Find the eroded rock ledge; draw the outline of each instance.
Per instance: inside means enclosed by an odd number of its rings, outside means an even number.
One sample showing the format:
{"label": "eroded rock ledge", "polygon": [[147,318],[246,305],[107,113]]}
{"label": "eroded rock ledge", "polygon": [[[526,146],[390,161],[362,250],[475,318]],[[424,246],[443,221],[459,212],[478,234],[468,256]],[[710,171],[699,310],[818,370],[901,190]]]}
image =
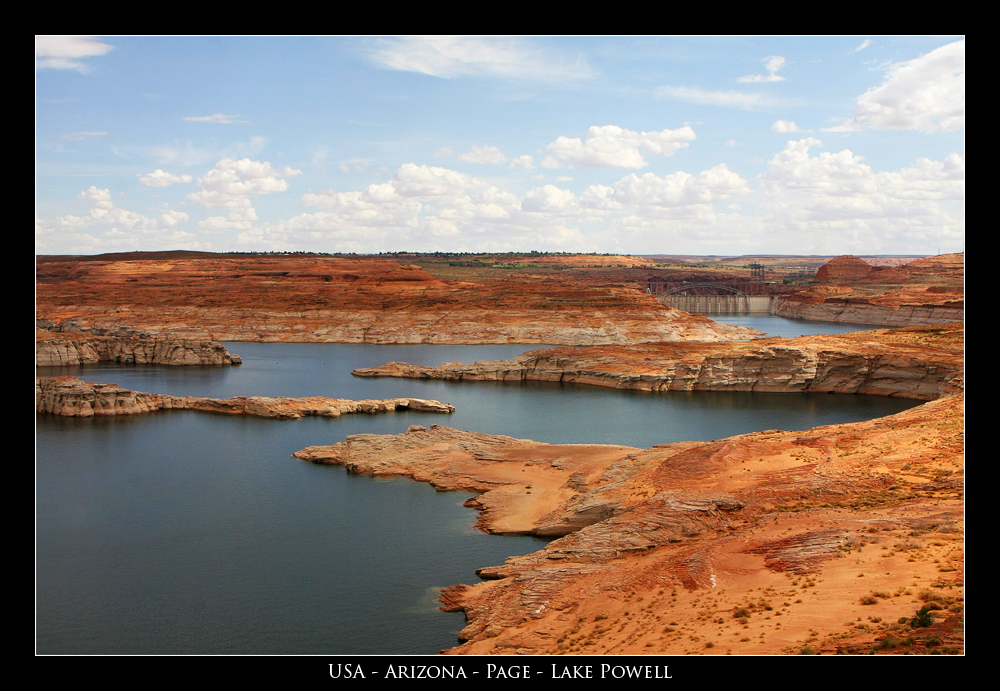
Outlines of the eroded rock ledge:
{"label": "eroded rock ledge", "polygon": [[36,264],[36,315],[66,329],[111,329],[126,327],[224,341],[399,344],[410,343],[472,344],[521,343],[582,345],[681,340],[731,340],[761,335],[752,328],[715,323],[703,315],[691,315],[662,305],[635,285],[623,283],[590,283],[554,278],[534,279],[522,276],[491,276],[477,282],[439,280],[416,265],[403,265],[384,258],[213,256],[131,261],[44,261]]}
{"label": "eroded rock ledge", "polygon": [[918,326],[964,322],[964,253],[927,257],[899,267],[872,266],[855,256],[847,255],[835,258],[820,268],[815,277],[815,285],[776,298],[771,310],[777,316],[809,320],[880,325],[886,327]]}
{"label": "eroded rock ledge", "polygon": [[[407,376],[478,380],[527,379],[580,382],[621,388],[854,392],[936,399],[896,415],[861,423],[825,426],[801,432],[767,431],[715,441],[665,444],[643,450],[619,446],[553,445],[436,427],[412,427],[405,435],[354,435],[338,445],[306,448],[294,455],[311,462],[340,464],[357,473],[409,476],[440,488],[477,492],[466,504],[480,511],[478,527],[489,532],[557,536],[545,549],[476,571],[485,582],[447,587],[440,596],[445,610],[465,612],[468,621],[452,654],[719,654],[889,652],[905,638],[916,652],[961,650],[964,573],[964,469],[963,330],[961,325],[884,330],[793,340],[775,339],[739,344],[653,344],[630,348],[565,348],[534,351],[509,361],[425,368],[398,363],[356,372],[361,376]],[[914,630],[908,622],[920,605],[927,602],[934,612],[930,628]]]}
{"label": "eroded rock ledge", "polygon": [[36,378],[36,412],[41,413],[77,417],[144,414],[164,410],[185,410],[284,419],[296,419],[306,416],[337,417],[345,414],[390,412],[403,409],[429,412],[448,413],[454,412],[454,406],[433,400],[406,398],[358,401],[320,397],[308,397],[302,398],[243,396],[226,399],[183,397],[132,391],[109,383],[88,383],[72,377],[54,377],[50,378]]}
{"label": "eroded rock ledge", "polygon": [[470,365],[452,362],[436,368],[396,362],[352,372],[362,378],[383,376],[478,381],[535,381],[570,382],[617,388],[656,391],[679,390],[840,393],[870,394],[929,400],[961,389],[963,373],[962,326],[947,326],[829,336],[761,339],[750,342],[722,343],[672,343],[544,349],[531,351],[510,360],[478,362]]}
{"label": "eroded rock ledge", "polygon": [[78,331],[60,331],[56,325],[42,322],[44,326],[36,329],[36,366],[41,367],[92,364],[103,361],[130,364],[187,365],[214,365],[221,366],[238,365],[243,362],[238,355],[233,355],[220,343],[206,339],[185,337],[164,333],[155,334],[128,328],[118,328],[110,330]]}
{"label": "eroded rock ledge", "polygon": [[[480,510],[479,527],[490,532],[561,536],[537,552],[479,570],[484,582],[449,587],[441,594],[445,609],[466,612],[467,624],[460,634],[461,645],[446,652],[471,654],[610,653],[701,653],[797,653],[805,641],[821,652],[868,650],[902,616],[913,616],[913,598],[899,595],[947,590],[953,609],[934,613],[941,628],[959,607],[962,581],[963,399],[957,394],[875,421],[822,427],[802,432],[768,431],[714,441],[665,444],[643,450],[619,446],[549,444],[437,427],[413,426],[403,435],[352,435],[337,445],[305,448],[294,456],[314,462],[340,464],[355,472],[377,475],[403,475],[444,488],[478,492],[466,505]],[[853,626],[864,614],[877,614],[879,625]],[[950,646],[955,637],[952,625],[940,635]],[[874,590],[877,607],[863,604]]]}
{"label": "eroded rock ledge", "polygon": [[890,306],[866,303],[860,300],[837,297],[819,297],[814,301],[801,299],[809,294],[804,292],[801,296],[776,298],[770,312],[781,317],[819,321],[865,324],[874,324],[889,327],[932,325],[965,322],[964,306],[919,305],[921,304]]}

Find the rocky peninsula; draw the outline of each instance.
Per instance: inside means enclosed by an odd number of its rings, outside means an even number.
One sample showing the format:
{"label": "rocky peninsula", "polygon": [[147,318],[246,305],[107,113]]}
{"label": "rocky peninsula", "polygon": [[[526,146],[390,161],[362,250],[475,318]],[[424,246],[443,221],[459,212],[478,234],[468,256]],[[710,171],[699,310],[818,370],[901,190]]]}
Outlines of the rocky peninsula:
{"label": "rocky peninsula", "polygon": [[[542,550],[479,570],[483,583],[448,587],[441,596],[445,608],[467,614],[459,646],[444,652],[470,654],[740,654],[901,652],[931,652],[934,645],[951,652],[962,644],[964,596],[963,399],[953,394],[887,418],[797,432],[767,431],[715,441],[665,444],[646,449],[595,445],[552,445],[433,426],[414,426],[401,435],[352,435],[337,445],[306,448],[294,455],[310,462],[342,464],[355,473],[408,476],[442,489],[478,492],[466,505],[480,510],[479,527],[492,533],[560,536]],[[930,609],[918,629],[908,622],[922,606]]]}
{"label": "rocky peninsula", "polygon": [[347,414],[392,412],[398,410],[444,413],[454,412],[454,406],[427,399],[403,398],[358,401],[320,397],[289,398],[281,397],[242,396],[225,399],[197,397],[183,397],[133,391],[108,383],[88,383],[72,377],[36,377],[36,413],[78,417],[133,415],[168,410],[191,410],[203,412],[281,419],[298,419],[305,416],[336,417]]}
{"label": "rocky peninsula", "polygon": [[353,371],[359,377],[395,377],[473,381],[540,381],[576,383],[624,389],[655,391],[727,391],[845,393],[887,395],[928,401],[959,390],[962,386],[964,329],[960,324],[790,339],[774,338],[732,343],[649,343],[627,347],[617,346],[570,347],[533,350],[510,360],[479,362],[469,365],[454,362],[433,368],[397,362]]}
{"label": "rocky peninsula", "polygon": [[722,344],[650,344],[640,347],[563,348],[534,351],[509,361],[425,368],[397,363],[355,373],[364,376],[420,376],[480,381],[497,379],[571,381],[624,388],[860,392],[908,397],[928,402],[899,414],[866,422],[819,427],[802,432],[772,430],[713,441],[664,444],[647,449],[600,445],[555,445],[439,427],[412,426],[401,435],[352,435],[339,444],[305,448],[294,456],[315,463],[340,464],[357,473],[407,476],[442,489],[476,492],[466,505],[479,510],[478,527],[488,532],[558,537],[542,550],[478,570],[485,582],[447,587],[441,598],[445,608],[467,614],[459,646],[444,652],[468,654],[735,654],[957,652],[964,647],[964,331],[959,325],[856,332],[844,336]]}

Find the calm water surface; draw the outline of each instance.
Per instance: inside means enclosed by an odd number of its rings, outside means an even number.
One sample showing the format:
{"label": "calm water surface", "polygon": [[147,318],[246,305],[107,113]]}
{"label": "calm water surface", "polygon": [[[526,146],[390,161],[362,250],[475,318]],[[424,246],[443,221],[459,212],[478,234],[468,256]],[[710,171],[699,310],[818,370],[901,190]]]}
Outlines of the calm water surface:
{"label": "calm water surface", "polygon": [[713,439],[761,429],[805,429],[816,425],[869,419],[911,407],[913,402],[873,397],[794,394],[736,394],[703,392],[656,394],[554,384],[451,383],[414,380],[353,378],[350,370],[400,360],[428,365],[513,357],[536,346],[381,346],[227,343],[245,364],[237,368],[100,366],[39,370],[40,375],[72,374],[88,381],[109,381],[136,390],[195,396],[271,395],[370,398],[409,396],[440,399],[457,406],[455,415],[403,413],[278,421],[183,412],[101,419],[36,417],[36,641],[40,653],[435,653],[456,643],[465,615],[437,611],[439,587],[478,581],[474,569],[539,549],[545,543],[537,538],[488,536],[472,530],[476,514],[461,505],[467,493],[438,493],[427,485],[403,479],[375,479],[290,459],[290,454],[308,445],[333,443],[359,432],[400,433],[411,424],[437,424],[552,442],[616,443],[641,447],[687,439]]}
{"label": "calm water surface", "polygon": [[712,319],[724,323],[752,327],[764,332],[770,337],[781,337],[792,338],[804,335],[836,334],[873,329],[882,327],[878,325],[850,324],[838,322],[828,322],[808,321],[784,318],[764,313],[753,313],[740,315],[710,315]]}

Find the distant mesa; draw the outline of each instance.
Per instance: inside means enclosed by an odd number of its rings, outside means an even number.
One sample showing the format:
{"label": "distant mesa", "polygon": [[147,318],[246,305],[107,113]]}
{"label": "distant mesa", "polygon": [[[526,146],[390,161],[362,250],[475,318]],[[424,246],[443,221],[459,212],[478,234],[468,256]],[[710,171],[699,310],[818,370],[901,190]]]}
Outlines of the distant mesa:
{"label": "distant mesa", "polygon": [[842,255],[823,265],[817,272],[815,281],[821,283],[829,283],[852,282],[866,279],[873,271],[874,267],[856,256],[852,255]]}

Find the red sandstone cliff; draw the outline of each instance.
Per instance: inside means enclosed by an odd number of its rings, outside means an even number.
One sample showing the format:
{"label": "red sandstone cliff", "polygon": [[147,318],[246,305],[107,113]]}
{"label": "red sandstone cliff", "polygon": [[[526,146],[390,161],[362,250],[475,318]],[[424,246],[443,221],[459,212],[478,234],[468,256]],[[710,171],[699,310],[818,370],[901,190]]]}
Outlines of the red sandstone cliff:
{"label": "red sandstone cliff", "polygon": [[848,255],[835,258],[819,269],[816,276],[817,285],[776,298],[771,313],[780,316],[825,321],[872,324],[894,327],[964,322],[964,253],[923,258],[899,267],[870,266],[859,258]]}
{"label": "red sandstone cliff", "polygon": [[636,286],[619,283],[587,284],[551,277],[493,276],[476,282],[438,280],[419,267],[376,258],[220,256],[211,257],[132,261],[44,261],[37,264],[37,315],[66,331],[129,328],[209,340],[374,343],[524,343],[559,344],[637,343],[650,341],[739,339],[759,335],[752,329],[718,324],[701,315],[691,315],[663,306]]}

